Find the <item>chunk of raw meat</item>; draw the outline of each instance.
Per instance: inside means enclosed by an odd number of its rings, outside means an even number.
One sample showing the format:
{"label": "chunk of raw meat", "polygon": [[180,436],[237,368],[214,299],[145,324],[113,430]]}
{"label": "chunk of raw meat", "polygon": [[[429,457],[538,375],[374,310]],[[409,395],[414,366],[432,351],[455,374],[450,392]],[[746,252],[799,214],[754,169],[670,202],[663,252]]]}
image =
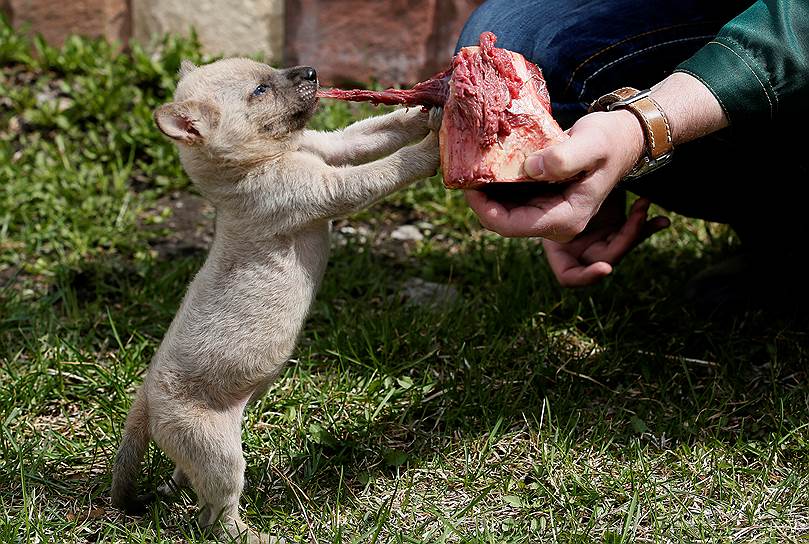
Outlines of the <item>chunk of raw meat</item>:
{"label": "chunk of raw meat", "polygon": [[444,113],[440,134],[441,162],[445,186],[452,188],[475,188],[489,183],[531,181],[522,168],[527,155],[567,138],[551,114],[550,100],[541,70],[518,53],[495,47],[496,37],[490,31],[480,35],[480,45],[461,49],[453,59],[449,70],[406,90],[391,89],[380,91],[328,89],[319,92],[320,97],[368,101],[376,103],[433,106],[444,106]]}

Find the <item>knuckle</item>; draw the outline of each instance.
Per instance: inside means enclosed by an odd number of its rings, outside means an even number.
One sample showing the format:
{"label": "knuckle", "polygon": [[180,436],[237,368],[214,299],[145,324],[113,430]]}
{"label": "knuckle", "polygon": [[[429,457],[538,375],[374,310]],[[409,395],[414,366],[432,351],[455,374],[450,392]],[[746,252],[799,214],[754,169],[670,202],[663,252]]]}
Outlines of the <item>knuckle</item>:
{"label": "knuckle", "polygon": [[546,171],[552,173],[565,173],[569,168],[569,161],[563,153],[556,149],[550,148],[543,156]]}
{"label": "knuckle", "polygon": [[481,214],[479,216],[478,214],[478,219],[481,226],[485,229],[491,231],[493,231],[491,224],[485,215]]}
{"label": "knuckle", "polygon": [[580,220],[576,220],[567,225],[560,229],[559,236],[562,242],[569,242],[575,238],[579,235],[585,230],[586,226],[586,222]]}

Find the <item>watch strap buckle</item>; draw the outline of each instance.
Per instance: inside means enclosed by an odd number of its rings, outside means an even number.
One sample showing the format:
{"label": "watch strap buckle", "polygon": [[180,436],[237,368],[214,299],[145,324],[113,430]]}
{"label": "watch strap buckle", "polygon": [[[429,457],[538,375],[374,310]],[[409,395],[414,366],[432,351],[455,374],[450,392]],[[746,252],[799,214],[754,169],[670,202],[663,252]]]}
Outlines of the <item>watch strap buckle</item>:
{"label": "watch strap buckle", "polygon": [[633,113],[640,123],[644,136],[646,153],[630,172],[627,177],[636,178],[655,170],[670,160],[673,150],[672,133],[668,119],[661,107],[650,95],[650,89],[640,91],[631,87],[623,87],[605,95],[594,101],[590,107],[590,111],[613,111],[621,109],[625,109]]}

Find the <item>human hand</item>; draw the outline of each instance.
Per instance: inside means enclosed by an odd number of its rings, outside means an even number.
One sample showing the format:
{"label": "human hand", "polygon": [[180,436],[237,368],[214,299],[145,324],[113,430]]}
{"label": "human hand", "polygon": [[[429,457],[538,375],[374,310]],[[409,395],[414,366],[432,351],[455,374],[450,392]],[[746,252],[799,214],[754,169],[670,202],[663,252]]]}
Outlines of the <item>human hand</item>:
{"label": "human hand", "polygon": [[633,204],[627,218],[625,211],[625,199],[623,191],[619,191],[609,197],[583,233],[568,243],[561,243],[545,239],[543,244],[548,262],[559,284],[565,287],[580,287],[594,284],[612,272],[613,268],[630,250],[655,233],[668,227],[670,223],[668,218],[662,216],[646,219],[650,203],[647,199],[639,198]]}
{"label": "human hand", "polygon": [[559,242],[570,241],[583,232],[606,198],[620,180],[638,161],[643,151],[644,138],[639,122],[631,112],[620,110],[612,112],[601,112],[585,115],[568,130],[570,138],[543,150],[527,158],[524,167],[527,174],[539,181],[555,183],[540,194],[523,201],[509,202],[477,190],[466,191],[467,202],[479,218],[484,227],[507,237],[536,236]]}

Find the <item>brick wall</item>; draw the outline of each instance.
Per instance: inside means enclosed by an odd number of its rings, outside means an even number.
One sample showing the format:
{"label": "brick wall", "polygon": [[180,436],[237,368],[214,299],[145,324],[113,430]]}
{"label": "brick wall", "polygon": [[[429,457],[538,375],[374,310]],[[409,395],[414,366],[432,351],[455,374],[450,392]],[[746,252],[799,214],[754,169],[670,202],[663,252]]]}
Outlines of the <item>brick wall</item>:
{"label": "brick wall", "polygon": [[316,66],[324,84],[377,81],[385,85],[415,83],[446,67],[462,25],[470,13],[483,0],[0,0],[0,8],[17,27],[26,26],[42,35],[51,44],[58,45],[71,33],[104,37],[125,44],[131,37],[145,44],[155,35],[166,33],[187,33],[194,26],[205,49],[212,54],[241,55],[260,53],[270,62],[287,65],[306,64]]}
{"label": "brick wall", "polygon": [[50,43],[60,45],[69,34],[78,34],[92,36],[103,36],[110,40],[115,40],[125,43],[131,34],[129,0],[2,0],[0,6],[15,26],[28,25],[32,31],[40,33]]}
{"label": "brick wall", "polygon": [[453,53],[456,40],[465,21],[481,0],[293,0],[287,2],[286,23],[285,59],[288,64],[307,64],[317,68],[322,80],[332,82],[376,80],[385,85],[410,83],[422,80],[446,68]]}

